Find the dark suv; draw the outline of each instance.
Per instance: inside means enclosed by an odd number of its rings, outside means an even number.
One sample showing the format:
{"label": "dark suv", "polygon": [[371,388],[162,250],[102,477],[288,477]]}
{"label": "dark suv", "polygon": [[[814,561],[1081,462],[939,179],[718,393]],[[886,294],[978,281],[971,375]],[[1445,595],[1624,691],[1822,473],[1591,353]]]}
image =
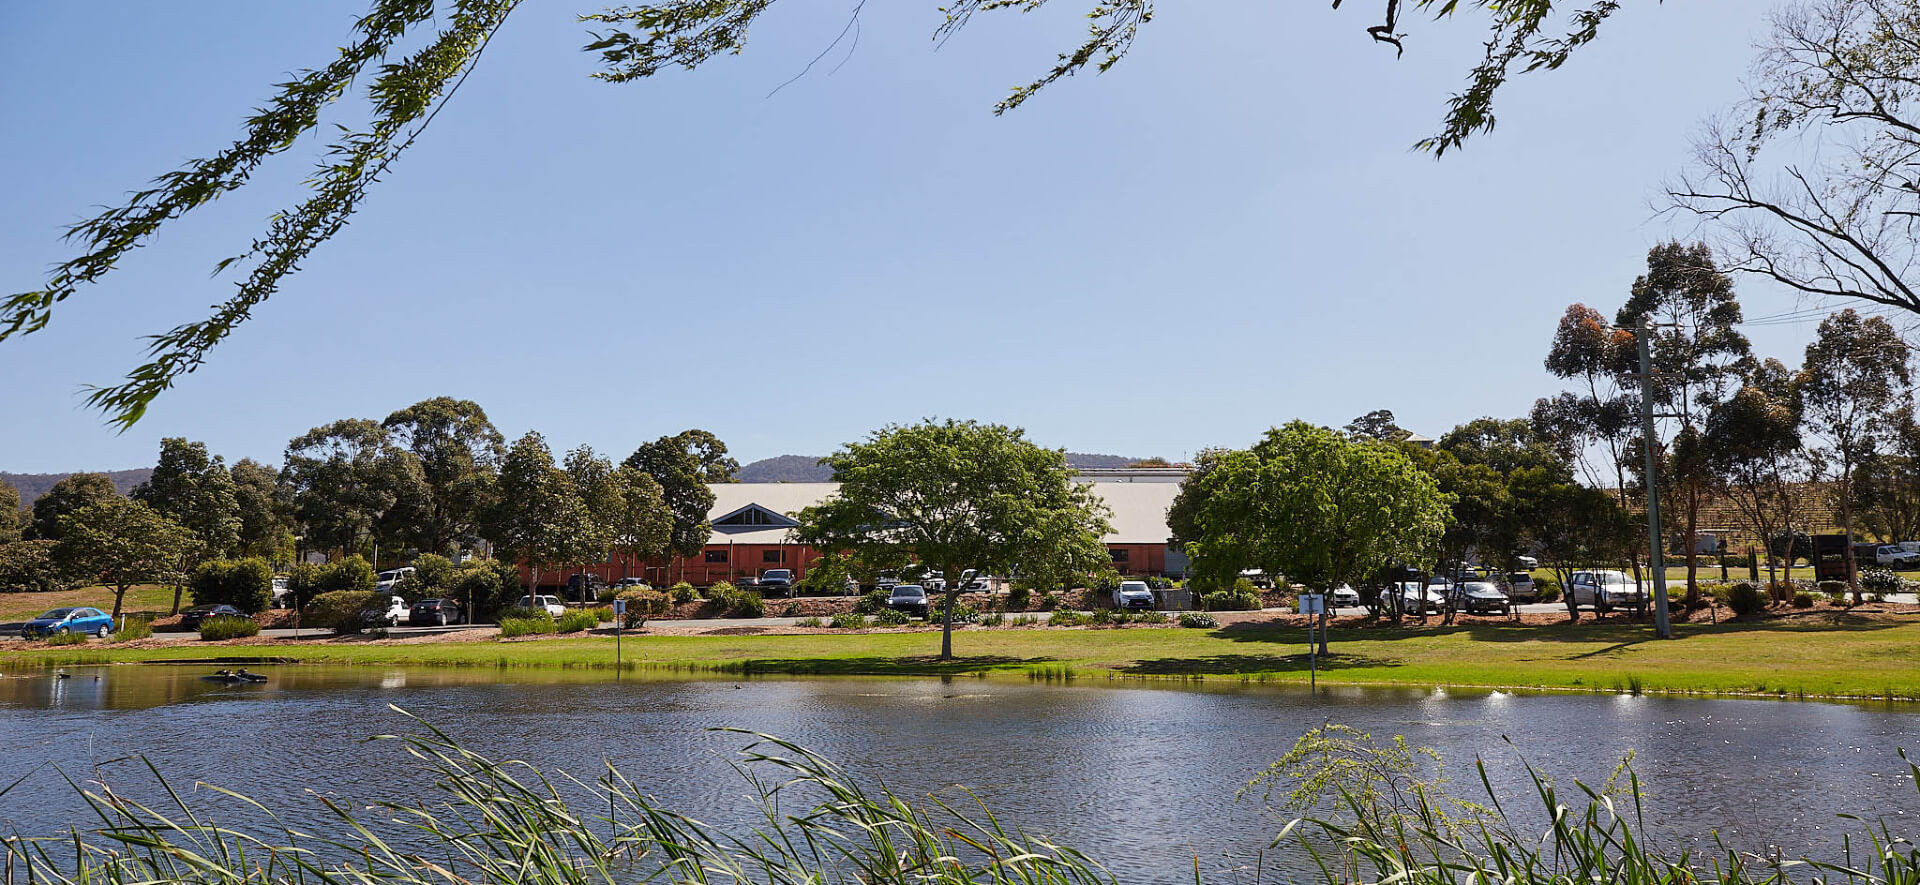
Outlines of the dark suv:
{"label": "dark suv", "polygon": [[408,621],[410,626],[444,626],[464,623],[463,613],[458,603],[450,599],[421,599],[410,607]]}
{"label": "dark suv", "polygon": [[793,574],[789,568],[767,569],[760,577],[756,586],[765,596],[786,596],[792,594],[794,585]]}
{"label": "dark suv", "polygon": [[232,606],[224,604],[212,604],[192,607],[183,612],[181,626],[186,631],[198,631],[205,621],[218,617],[228,617],[245,618],[249,616]]}

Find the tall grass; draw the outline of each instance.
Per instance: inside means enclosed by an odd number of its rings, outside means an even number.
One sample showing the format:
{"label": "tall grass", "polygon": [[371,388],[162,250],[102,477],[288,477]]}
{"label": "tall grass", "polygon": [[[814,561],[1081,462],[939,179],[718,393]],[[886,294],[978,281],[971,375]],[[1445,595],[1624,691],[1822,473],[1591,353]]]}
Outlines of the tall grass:
{"label": "tall grass", "polygon": [[112,634],[109,641],[117,643],[149,638],[153,635],[153,631],[150,618],[142,617],[125,617],[122,621],[119,629]]}
{"label": "tall grass", "polygon": [[[74,782],[96,819],[83,830],[2,840],[6,881],[69,885],[140,885],[169,882],[281,885],[550,885],[765,883],[769,885],[1110,883],[1118,881],[1086,854],[1007,825],[983,804],[968,808],[865,789],[831,761],[787,740],[730,729],[753,740],[734,767],[751,788],[755,822],[734,832],[720,829],[661,805],[614,767],[590,783],[478,755],[427,725],[423,734],[394,738],[438,780],[438,799],[375,804],[369,817],[357,803],[320,797],[335,822],[332,835],[294,831],[262,804],[225,789],[210,787],[275,821],[266,832],[214,824],[168,785],[162,805],[147,805],[106,785]],[[1288,790],[1287,805],[1320,807],[1326,815],[1292,820],[1273,842],[1315,872],[1273,880],[1342,885],[1910,885],[1920,880],[1920,850],[1883,824],[1866,824],[1837,861],[1743,854],[1723,847],[1697,855],[1650,838],[1637,780],[1625,764],[1605,785],[1564,790],[1530,768],[1541,824],[1531,831],[1512,819],[1480,766],[1485,803],[1462,802],[1446,795],[1443,780],[1420,777],[1422,752],[1397,739],[1391,747],[1373,747],[1365,735],[1333,725],[1310,733],[1248,789]],[[1205,880],[1196,858],[1193,881]]]}
{"label": "tall grass", "polygon": [[202,623],[199,630],[200,638],[205,641],[213,641],[256,636],[260,633],[260,626],[253,618],[246,617],[222,616],[209,619]]}

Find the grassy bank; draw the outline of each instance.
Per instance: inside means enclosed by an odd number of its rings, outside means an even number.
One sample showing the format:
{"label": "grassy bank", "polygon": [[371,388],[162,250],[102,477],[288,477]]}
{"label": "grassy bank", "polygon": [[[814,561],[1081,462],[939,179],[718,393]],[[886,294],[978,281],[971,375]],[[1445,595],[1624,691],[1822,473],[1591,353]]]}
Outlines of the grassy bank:
{"label": "grassy bank", "polygon": [[[0,622],[26,620],[57,607],[90,606],[111,612],[114,604],[114,590],[108,587],[94,586],[61,591],[0,594]],[[170,587],[148,584],[130,586],[124,601],[124,611],[163,614],[170,612],[174,601],[174,590]],[[183,599],[182,606],[190,604],[189,600]]]}
{"label": "grassy bank", "polygon": [[[1749,624],[1679,625],[1674,642],[1655,641],[1645,626],[1619,624],[1344,629],[1335,631],[1332,656],[1320,660],[1320,679],[1330,682],[1920,699],[1920,622],[1895,616],[1827,614]],[[1302,630],[1255,623],[1217,629],[973,629],[955,635],[956,660],[938,660],[938,632],[707,636],[627,636],[623,658],[629,667],[701,673],[865,675],[950,675],[984,673],[1045,678],[1197,678],[1304,683],[1309,668]],[[227,646],[24,648],[0,652],[0,666],[15,667],[258,656],[313,663],[506,667],[611,668],[615,656],[612,638],[596,636],[539,640],[389,644],[353,642]]]}

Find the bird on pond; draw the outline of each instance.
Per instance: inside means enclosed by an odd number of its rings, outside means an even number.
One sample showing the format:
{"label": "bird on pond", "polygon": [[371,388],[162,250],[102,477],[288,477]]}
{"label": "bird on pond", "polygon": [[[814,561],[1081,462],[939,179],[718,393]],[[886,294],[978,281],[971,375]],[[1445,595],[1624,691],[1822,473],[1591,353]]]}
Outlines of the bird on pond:
{"label": "bird on pond", "polygon": [[68,674],[63,668],[56,671],[55,678],[58,679],[67,679],[71,678],[71,674]]}

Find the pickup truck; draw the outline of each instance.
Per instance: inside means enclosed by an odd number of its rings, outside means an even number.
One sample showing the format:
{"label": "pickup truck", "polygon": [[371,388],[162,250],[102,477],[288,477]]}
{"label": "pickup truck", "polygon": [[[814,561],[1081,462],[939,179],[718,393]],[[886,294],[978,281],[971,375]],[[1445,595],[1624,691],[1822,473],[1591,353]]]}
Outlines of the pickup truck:
{"label": "pickup truck", "polygon": [[1897,545],[1880,545],[1874,550],[1873,564],[1883,567],[1899,569],[1913,568],[1920,565],[1920,552],[1911,551]]}

